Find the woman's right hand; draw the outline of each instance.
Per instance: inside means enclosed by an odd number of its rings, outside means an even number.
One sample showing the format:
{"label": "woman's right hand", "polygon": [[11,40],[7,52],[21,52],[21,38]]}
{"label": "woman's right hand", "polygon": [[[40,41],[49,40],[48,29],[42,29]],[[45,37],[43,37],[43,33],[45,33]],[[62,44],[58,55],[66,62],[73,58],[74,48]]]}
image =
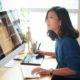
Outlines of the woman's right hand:
{"label": "woman's right hand", "polygon": [[34,53],[36,54],[45,55],[55,58],[56,56],[54,52],[49,52],[38,50],[37,49]]}
{"label": "woman's right hand", "polygon": [[38,50],[36,50],[35,53],[36,54],[44,55],[44,51]]}

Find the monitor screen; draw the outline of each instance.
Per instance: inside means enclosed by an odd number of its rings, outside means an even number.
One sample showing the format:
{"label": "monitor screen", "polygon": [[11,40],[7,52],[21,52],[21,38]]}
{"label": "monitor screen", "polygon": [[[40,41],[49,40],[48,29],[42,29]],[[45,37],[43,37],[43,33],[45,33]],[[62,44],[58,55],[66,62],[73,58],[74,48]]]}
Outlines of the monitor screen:
{"label": "monitor screen", "polygon": [[19,53],[20,53],[20,51],[24,49],[23,38],[23,37],[21,29],[20,22],[17,10],[9,10],[11,11],[6,11],[0,12],[0,65],[2,66],[3,65],[11,59],[16,55]]}

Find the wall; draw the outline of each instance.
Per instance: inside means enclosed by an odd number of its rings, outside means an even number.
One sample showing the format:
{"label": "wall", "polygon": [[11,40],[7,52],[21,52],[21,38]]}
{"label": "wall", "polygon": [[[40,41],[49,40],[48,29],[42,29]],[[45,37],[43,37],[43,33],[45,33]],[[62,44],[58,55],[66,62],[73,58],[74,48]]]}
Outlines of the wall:
{"label": "wall", "polygon": [[[79,1],[79,6],[78,17],[78,25],[79,35],[80,33],[80,0]],[[78,39],[79,45],[80,43],[80,35]]]}

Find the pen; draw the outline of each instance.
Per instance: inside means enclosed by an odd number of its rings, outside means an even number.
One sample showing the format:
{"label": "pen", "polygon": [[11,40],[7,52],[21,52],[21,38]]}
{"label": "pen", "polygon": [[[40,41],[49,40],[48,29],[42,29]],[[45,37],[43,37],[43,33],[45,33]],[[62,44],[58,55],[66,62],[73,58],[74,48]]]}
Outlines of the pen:
{"label": "pen", "polygon": [[40,46],[41,46],[41,42],[40,42],[37,50],[39,50]]}
{"label": "pen", "polygon": [[36,48],[37,46],[37,40],[36,42]]}

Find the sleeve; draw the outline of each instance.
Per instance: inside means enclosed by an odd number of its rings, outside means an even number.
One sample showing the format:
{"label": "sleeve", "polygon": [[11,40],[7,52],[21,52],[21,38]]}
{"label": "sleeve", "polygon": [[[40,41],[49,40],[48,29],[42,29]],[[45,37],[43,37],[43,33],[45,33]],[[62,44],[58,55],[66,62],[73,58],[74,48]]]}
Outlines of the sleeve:
{"label": "sleeve", "polygon": [[76,40],[70,39],[65,39],[63,43],[63,50],[65,62],[67,64],[67,68],[68,66],[69,68],[74,70],[80,73],[80,48]]}

